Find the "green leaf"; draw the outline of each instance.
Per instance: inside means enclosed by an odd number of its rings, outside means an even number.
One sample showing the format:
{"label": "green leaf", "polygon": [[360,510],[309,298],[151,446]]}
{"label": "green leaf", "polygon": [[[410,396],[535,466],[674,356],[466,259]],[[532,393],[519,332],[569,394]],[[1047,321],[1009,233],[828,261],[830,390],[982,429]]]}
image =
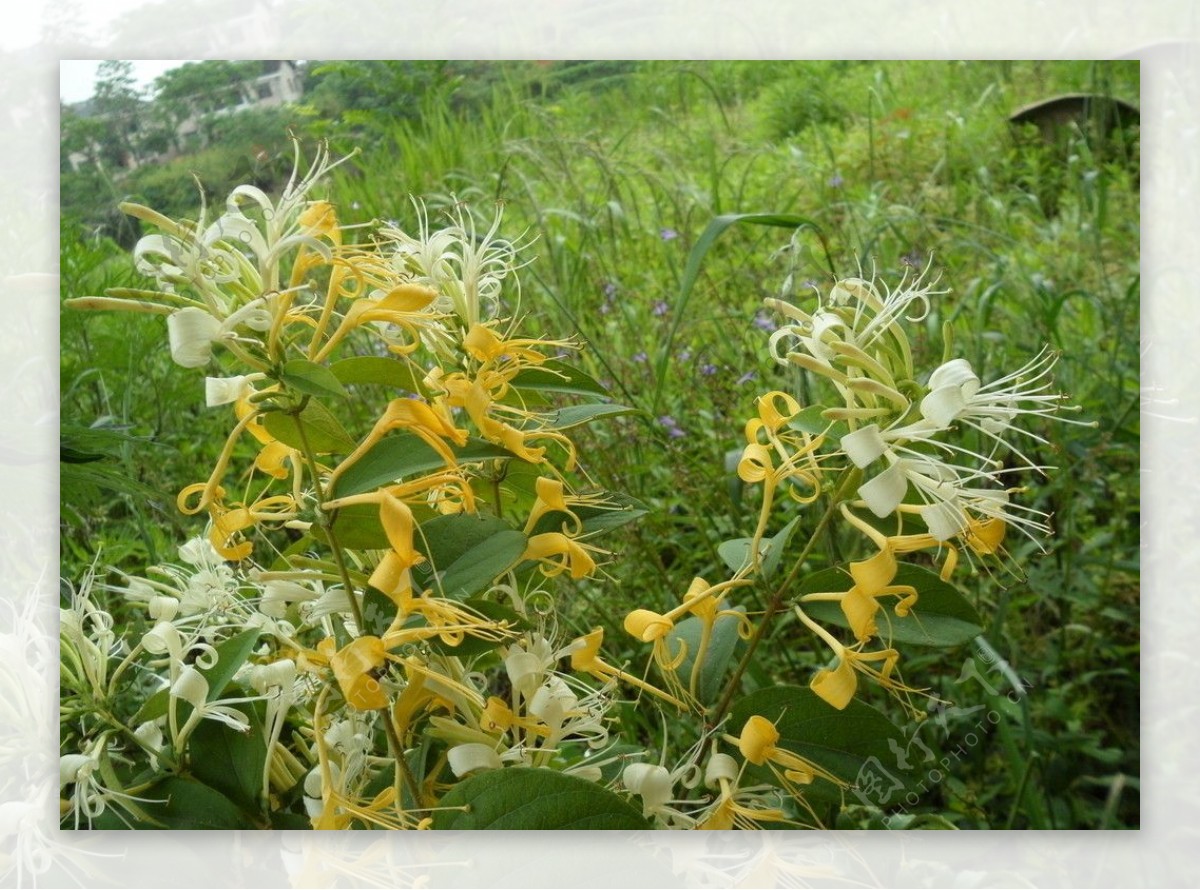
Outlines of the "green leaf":
{"label": "green leaf", "polygon": [[377,589],[368,585],[363,595],[362,611],[364,622],[363,632],[368,635],[381,636],[385,633],[397,615],[397,606],[389,597]]}
{"label": "green leaf", "polygon": [[609,395],[606,389],[592,378],[578,369],[558,360],[550,359],[539,366],[522,369],[509,383],[514,389],[522,390],[563,393],[595,398],[605,398]]}
{"label": "green leaf", "polygon": [[[249,657],[261,633],[259,629],[249,629],[220,643],[215,648],[218,661],[210,668],[202,668],[198,671],[209,682],[207,701],[215,701],[223,692],[232,678]],[[167,713],[169,701],[169,689],[162,689],[150,697],[139,711],[136,719],[138,723],[154,719]],[[182,701],[179,706],[181,723],[191,711],[191,706]]]}
{"label": "green leaf", "polygon": [[330,366],[330,370],[342,384],[351,385],[374,384],[401,391],[420,394],[426,392],[422,378],[417,378],[415,369],[408,363],[397,359],[378,356],[357,356],[339,360]]}
{"label": "green leaf", "polygon": [[[737,615],[723,614],[718,616],[713,626],[704,659],[700,667],[695,693],[700,703],[705,705],[713,703],[721,690],[723,678],[739,641],[738,630],[740,620]],[[686,656],[676,672],[685,688],[689,688],[702,635],[703,623],[699,617],[691,616],[677,624],[668,635],[668,652],[678,654],[680,643],[686,644]],[[733,611],[745,614],[745,608],[738,605]]]}
{"label": "green leaf", "polygon": [[247,829],[256,827],[230,799],[216,790],[197,781],[181,777],[168,777],[139,795],[148,799],[166,801],[158,804],[147,803],[142,805],[150,815],[163,823],[168,828],[178,830],[202,830]]}
{"label": "green leaf", "polygon": [[338,378],[330,368],[304,359],[292,359],[284,364],[280,376],[281,381],[291,388],[313,396],[326,396],[345,397],[349,395]]}
{"label": "green leaf", "polygon": [[635,808],[614,793],[583,779],[544,769],[510,768],[480,773],[458,784],[439,803],[439,809],[434,813],[433,829],[461,830],[468,829],[537,830],[569,829],[582,830],[638,830],[652,827]]}
{"label": "green leaf", "polygon": [[193,775],[206,785],[218,791],[246,810],[258,811],[262,808],[260,799],[266,756],[266,746],[263,736],[260,708],[241,705],[235,707],[250,718],[250,731],[242,733],[214,720],[202,720],[190,737],[187,746]]}
{"label": "green leaf", "polygon": [[[355,550],[386,549],[390,546],[380,518],[380,507],[376,504],[355,504],[338,509],[332,524],[333,531],[340,546]],[[313,537],[324,542],[328,542],[328,535],[319,524],[314,524],[309,531]]]}
{"label": "green leaf", "polygon": [[442,574],[439,583],[441,594],[452,599],[464,599],[487,589],[495,578],[519,563],[527,545],[526,536],[521,532],[505,527],[459,556]]}
{"label": "green leaf", "polygon": [[272,436],[291,448],[305,450],[304,438],[301,434],[301,427],[314,453],[348,453],[354,449],[355,444],[335,416],[317,400],[311,398],[298,416],[284,411],[272,411],[263,416],[263,425]]}
{"label": "green leaf", "polygon": [[[777,686],[759,690],[738,702],[732,710],[729,725],[730,734],[739,735],[750,716],[759,715],[774,723],[781,736],[777,746],[797,754],[852,785],[858,780],[863,770],[881,767],[907,788],[914,779],[897,768],[898,756],[903,757],[907,743],[904,733],[880,711],[855,697],[842,711],[834,708],[806,687]],[[837,786],[823,779],[817,779],[805,789],[806,797],[841,797]]]}
{"label": "green leaf", "polygon": [[849,431],[845,421],[830,421],[822,415],[826,408],[820,405],[816,405],[805,408],[788,422],[789,427],[811,435],[826,435],[832,440],[837,442]]}
{"label": "green leaf", "polygon": [[[773,537],[760,542],[761,571],[764,578],[769,579],[777,569],[789,541],[799,524],[801,517],[797,516],[786,525]],[[739,571],[750,562],[753,538],[740,538],[723,542],[718,547],[718,554],[730,570],[735,572]]]}
{"label": "green leaf", "polygon": [[[901,565],[892,584],[913,586],[918,592],[917,603],[906,617],[896,617],[893,606],[897,598],[886,597],[879,600],[881,608],[876,617],[880,638],[891,644],[897,643],[938,647],[953,647],[967,643],[983,632],[982,620],[972,604],[954,587],[926,568],[913,565]],[[820,592],[843,592],[853,587],[853,580],[844,569],[836,568],[822,571],[803,579],[797,595]],[[838,602],[814,602],[803,603],[804,611],[819,622],[844,627],[850,626]]]}
{"label": "green leaf", "polygon": [[453,514],[436,517],[420,524],[419,529],[414,536],[414,547],[427,558],[427,562],[417,566],[414,571],[425,576],[425,582],[436,571],[444,571],[470,550],[498,533],[511,529],[508,523],[496,517],[483,514]]}
{"label": "green leaf", "polygon": [[[445,459],[420,438],[410,433],[400,433],[384,438],[364,454],[338,478],[331,497],[343,497],[375,490],[380,487],[412,476],[443,468],[446,464]],[[463,447],[452,449],[458,462],[467,463],[488,460],[514,460],[517,456],[500,446],[481,439],[470,439]]]}
{"label": "green leaf", "polygon": [[572,427],[580,426],[602,417],[615,417],[622,414],[637,414],[637,408],[628,408],[623,405],[594,404],[590,405],[569,405],[541,417],[536,425],[537,428],[553,430],[568,430]]}

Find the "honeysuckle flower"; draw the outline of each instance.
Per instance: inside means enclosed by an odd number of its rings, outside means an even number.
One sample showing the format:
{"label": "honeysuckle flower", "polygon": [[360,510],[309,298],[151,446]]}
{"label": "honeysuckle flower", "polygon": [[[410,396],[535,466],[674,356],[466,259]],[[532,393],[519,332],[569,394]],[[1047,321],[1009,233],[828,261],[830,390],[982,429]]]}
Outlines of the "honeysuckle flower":
{"label": "honeysuckle flower", "polygon": [[253,374],[249,375],[239,375],[227,378],[206,377],[205,383],[206,403],[207,408],[233,403],[245,398],[254,392],[253,381],[262,378],[263,374]]}
{"label": "honeysuckle flower", "polygon": [[571,669],[589,674],[605,682],[619,680],[658,697],[671,703],[681,710],[686,710],[688,706],[681,700],[628,673],[605,662],[600,656],[599,651],[603,641],[603,628],[598,627],[589,633],[573,642],[567,649],[565,654],[570,654]]}
{"label": "honeysuckle flower", "polygon": [[60,609],[61,669],[77,691],[103,696],[107,689],[109,673],[109,661],[118,642],[112,616],[94,603],[92,597],[93,574],[90,570],[78,589],[72,593],[70,608]]}
{"label": "honeysuckle flower", "polygon": [[753,715],[747,720],[738,739],[726,736],[727,740],[735,743],[746,762],[759,766],[766,765],[775,776],[781,787],[812,814],[811,808],[803,798],[801,786],[809,785],[817,778],[823,779],[842,789],[849,784],[810,760],[778,746],[780,735],[773,723],[760,715]]}
{"label": "honeysuckle flower", "polygon": [[[250,719],[233,705],[262,700],[264,696],[237,697],[208,701],[210,687],[207,678],[192,665],[185,665],[171,686],[168,713],[174,749],[181,750],[192,732],[202,719],[214,720],[242,733],[250,731]],[[192,710],[182,728],[176,730],[177,714],[177,704],[180,700],[192,706]]]}
{"label": "honeysuckle flower", "polygon": [[374,674],[383,667],[387,660],[385,645],[380,638],[372,636],[361,636],[336,651],[332,651],[332,639],[325,640],[319,649],[327,654],[336,679],[348,704],[359,710],[377,710],[388,706],[388,695]]}
{"label": "honeysuckle flower", "polygon": [[338,466],[330,476],[330,489],[334,488],[337,480],[349,467],[353,465],[390,431],[404,429],[416,435],[445,460],[447,468],[457,467],[457,461],[447,441],[461,447],[467,443],[468,432],[455,426],[445,407],[438,403],[428,403],[400,397],[391,401],[366,438]]}
{"label": "honeysuckle flower", "polygon": [[100,758],[104,755],[104,737],[102,736],[84,752],[60,755],[59,769],[60,791],[69,785],[75,786],[67,803],[73,815],[74,827],[79,829],[81,818],[90,827],[91,821],[104,813],[108,805],[118,794],[105,786],[101,774]]}
{"label": "honeysuckle flower", "polygon": [[565,514],[568,522],[562,528],[563,533],[572,536],[577,536],[583,532],[583,522],[571,507],[603,505],[608,501],[602,496],[569,493],[564,483],[559,479],[548,477],[539,477],[535,482],[536,501],[530,509],[524,530],[525,534],[530,534],[542,517],[548,513],[555,512]]}
{"label": "honeysuckle flower", "polygon": [[625,788],[642,798],[643,816],[660,818],[668,824],[690,824],[691,820],[680,812],[668,806],[672,801],[674,794],[674,779],[666,767],[657,764],[635,763],[626,767],[622,774],[622,782]]}
{"label": "honeysuckle flower", "polygon": [[1050,373],[1059,355],[1045,348],[1039,354],[1018,370],[984,385],[966,359],[958,358],[945,363],[933,371],[928,382],[928,394],[921,400],[920,411],[925,419],[941,427],[962,424],[977,430],[997,444],[1008,448],[1030,468],[1041,471],[1007,436],[1011,434],[1022,436],[1042,444],[1048,444],[1046,439],[1015,424],[1021,416],[1050,417],[1062,422],[1080,423],[1061,416],[1066,396],[1051,391]]}
{"label": "honeysuckle flower", "polygon": [[794,611],[801,621],[830,647],[836,662],[834,667],[819,669],[809,686],[819,697],[838,710],[844,710],[857,692],[858,674],[863,674],[883,687],[896,698],[913,714],[920,714],[907,698],[913,693],[922,694],[922,690],[912,689],[893,676],[900,654],[893,648],[870,651],[847,647],[839,642],[804,613],[800,606],[795,606]]}
{"label": "honeysuckle flower", "polygon": [[[645,609],[636,609],[627,614],[623,624],[625,631],[640,641],[653,643],[652,657],[674,695],[694,702],[700,669],[703,665],[713,629],[718,618],[723,615],[735,616],[739,622],[739,633],[745,640],[751,633],[743,611],[724,609],[724,591],[752,583],[751,579],[736,577],[717,585],[710,585],[703,578],[695,577],[683,597],[681,604],[664,614]],[[696,652],[690,652],[684,640],[677,640],[674,652],[670,646],[669,635],[677,620],[688,615],[696,616],[702,624]],[[677,670],[691,655],[694,667],[685,686],[677,674]]]}
{"label": "honeysuckle flower", "polygon": [[380,234],[393,245],[393,261],[398,270],[413,275],[417,283],[433,288],[440,294],[433,307],[441,312],[454,313],[466,329],[489,319],[497,310],[504,281],[516,267],[516,257],[521,244],[496,238],[502,221],[502,214],[498,208],[488,231],[481,236],[476,231],[474,220],[468,212],[458,209],[452,219],[454,224],[438,232],[431,232],[423,206],[417,204],[419,234],[414,238],[397,229],[385,228]]}
{"label": "honeysuckle flower", "polygon": [[718,798],[698,818],[696,828],[700,830],[755,830],[761,828],[760,823],[791,823],[779,806],[779,792],[771,786],[763,785],[746,788],[738,788],[742,770],[733,756],[720,752],[714,752],[705,768],[705,786],[719,790]]}
{"label": "honeysuckle flower", "polygon": [[838,593],[809,593],[800,598],[802,602],[826,600],[838,602],[858,642],[865,642],[878,633],[876,615],[880,609],[878,600],[883,597],[893,596],[899,598],[894,610],[898,617],[906,617],[917,602],[918,594],[913,586],[892,584],[898,568],[895,552],[890,548],[885,548],[867,559],[849,563],[849,571],[854,583],[847,591]]}
{"label": "honeysuckle flower", "polygon": [[466,743],[450,747],[447,752],[447,762],[455,776],[460,778],[473,771],[484,769],[499,769],[503,767],[503,763],[498,752],[484,743]]}
{"label": "honeysuckle flower", "polygon": [[548,532],[529,537],[522,559],[538,561],[542,563],[541,571],[549,578],[563,573],[569,573],[571,578],[577,580],[589,575],[596,570],[596,564],[590,553],[604,553],[596,547],[584,544],[560,532]]}
{"label": "honeysuckle flower", "polygon": [[312,357],[313,361],[323,361],[353,329],[370,324],[378,324],[402,331],[404,335],[398,340],[394,335],[387,338],[388,350],[401,355],[407,355],[419,348],[421,332],[430,314],[426,311],[437,295],[432,289],[416,284],[402,283],[385,292],[356,299],[346,311],[339,325],[324,344]]}

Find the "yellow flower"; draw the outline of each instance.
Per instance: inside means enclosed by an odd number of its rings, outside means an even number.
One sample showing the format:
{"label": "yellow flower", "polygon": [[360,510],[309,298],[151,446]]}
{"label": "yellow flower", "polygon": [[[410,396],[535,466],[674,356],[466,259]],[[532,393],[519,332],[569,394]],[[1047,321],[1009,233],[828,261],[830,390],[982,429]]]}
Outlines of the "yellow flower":
{"label": "yellow flower", "polygon": [[383,640],[373,636],[361,636],[336,652],[329,652],[333,647],[332,637],[324,640],[318,650],[326,653],[335,676],[348,704],[359,710],[373,710],[388,707],[388,696],[374,674],[386,663],[387,655]]}
{"label": "yellow flower", "polygon": [[774,723],[759,715],[753,715],[747,720],[737,741],[739,750],[748,762],[760,766],[767,764],[779,775],[775,767],[782,768],[782,777],[790,783],[811,784],[815,778],[821,778],[843,788],[848,784],[823,768],[800,756],[777,745],[780,735]]}
{"label": "yellow flower", "polygon": [[591,574],[597,567],[590,554],[605,552],[579,542],[561,533],[549,532],[529,537],[522,559],[535,560],[543,562],[542,571],[548,578],[568,571],[572,579],[577,580]]}
{"label": "yellow flower", "polygon": [[620,669],[606,663],[600,656],[600,648],[603,642],[604,628],[597,627],[593,631],[574,641],[568,649],[572,669],[589,674],[605,682],[618,679],[661,698],[673,704],[681,710],[686,710],[688,705],[673,696]]}

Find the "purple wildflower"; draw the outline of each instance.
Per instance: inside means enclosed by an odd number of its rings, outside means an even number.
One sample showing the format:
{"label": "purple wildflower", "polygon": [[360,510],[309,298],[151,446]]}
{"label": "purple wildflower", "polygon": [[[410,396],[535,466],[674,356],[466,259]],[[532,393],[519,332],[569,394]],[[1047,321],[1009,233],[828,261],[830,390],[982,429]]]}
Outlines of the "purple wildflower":
{"label": "purple wildflower", "polygon": [[632,361],[639,363],[645,363],[648,359],[647,353],[643,351],[640,351],[632,355]]}
{"label": "purple wildflower", "polygon": [[844,181],[840,174],[836,173],[827,180],[827,185],[832,188],[839,188],[843,185]]}
{"label": "purple wildflower", "polygon": [[680,428],[674,418],[668,414],[658,417],[657,421],[667,432],[669,438],[681,438],[686,436],[687,434],[684,430]]}
{"label": "purple wildflower", "polygon": [[741,385],[755,379],[757,375],[755,371],[749,371],[741,376],[735,381],[735,385]]}
{"label": "purple wildflower", "polygon": [[666,301],[660,300],[654,303],[652,307],[652,314],[657,317],[665,316],[669,310],[669,305]]}
{"label": "purple wildflower", "polygon": [[768,333],[774,332],[778,327],[774,320],[764,311],[760,310],[755,316],[753,322],[756,327]]}
{"label": "purple wildflower", "polygon": [[678,236],[678,232],[672,228],[667,227],[660,230],[660,236],[663,241],[670,241],[676,239]]}
{"label": "purple wildflower", "polygon": [[718,369],[716,365],[711,363],[706,363],[700,366],[700,373],[705,376],[711,376],[717,373]]}

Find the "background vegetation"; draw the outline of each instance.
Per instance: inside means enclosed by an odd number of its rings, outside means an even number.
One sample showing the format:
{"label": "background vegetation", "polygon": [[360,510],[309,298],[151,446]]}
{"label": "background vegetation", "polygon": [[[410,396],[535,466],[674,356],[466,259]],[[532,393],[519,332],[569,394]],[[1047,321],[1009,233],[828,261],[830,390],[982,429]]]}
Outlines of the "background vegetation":
{"label": "background vegetation", "polygon": [[[1138,469],[1139,413],[1138,147],[1136,130],[1064,125],[1051,140],[1007,121],[1014,108],[1058,93],[1080,91],[1137,101],[1137,62],[567,62],[551,63],[308,62],[304,104],[212,120],[207,148],[129,172],[119,169],[121,120],[170,120],[171,79],[149,103],[112,69],[107,117],[64,118],[63,154],[89,146],[101,160],[63,173],[62,283],[65,297],[139,284],[127,251],[139,234],[114,208],[118,200],[137,200],[170,215],[196,216],[199,182],[211,202],[242,181],[278,189],[293,163],[288,132],[363,153],[341,169],[331,195],[344,222],[386,218],[416,228],[415,195],[435,214],[462,201],[488,219],[495,201],[504,201],[507,236],[532,241],[522,306],[534,334],[574,334],[586,347],[582,365],[641,413],[590,429],[581,444],[585,470],[599,483],[642,500],[650,512],[615,545],[605,581],[561,590],[563,616],[581,632],[602,622],[614,646],[627,610],[673,603],[694,575],[720,576],[717,542],[750,533],[754,517],[726,460],[759,393],[803,386],[767,359],[766,342],[775,322],[760,303],[789,284],[796,294],[860,272],[891,282],[930,265],[948,291],[927,318],[926,367],[938,363],[944,322],[984,378],[1016,369],[1046,344],[1061,352],[1056,379],[1095,427],[1048,425],[1029,455],[1056,470],[1022,500],[1053,515],[1057,535],[1040,548],[1015,536],[1008,541],[1018,574],[982,573],[965,586],[990,624],[982,650],[907,659],[906,677],[963,706],[933,714],[918,736],[934,757],[955,763],[891,824],[969,828],[1113,828],[1139,826]],[[171,365],[160,318],[62,315],[63,575],[76,578],[100,551],[103,562],[131,568],[168,558],[193,527],[174,508],[174,496],[222,443],[224,418],[206,413],[197,376]],[[748,212],[795,213],[816,225],[790,238],[788,229],[735,225],[716,243],[687,302],[678,295],[689,250],[714,216]],[[783,674],[803,682],[815,666],[804,635],[783,621],[753,685]],[[849,811],[845,826],[879,826],[877,814]],[[1005,693],[1017,678],[1031,690],[1017,705]],[[211,90],[236,71],[211,69]],[[664,727],[627,726],[651,739]]]}

